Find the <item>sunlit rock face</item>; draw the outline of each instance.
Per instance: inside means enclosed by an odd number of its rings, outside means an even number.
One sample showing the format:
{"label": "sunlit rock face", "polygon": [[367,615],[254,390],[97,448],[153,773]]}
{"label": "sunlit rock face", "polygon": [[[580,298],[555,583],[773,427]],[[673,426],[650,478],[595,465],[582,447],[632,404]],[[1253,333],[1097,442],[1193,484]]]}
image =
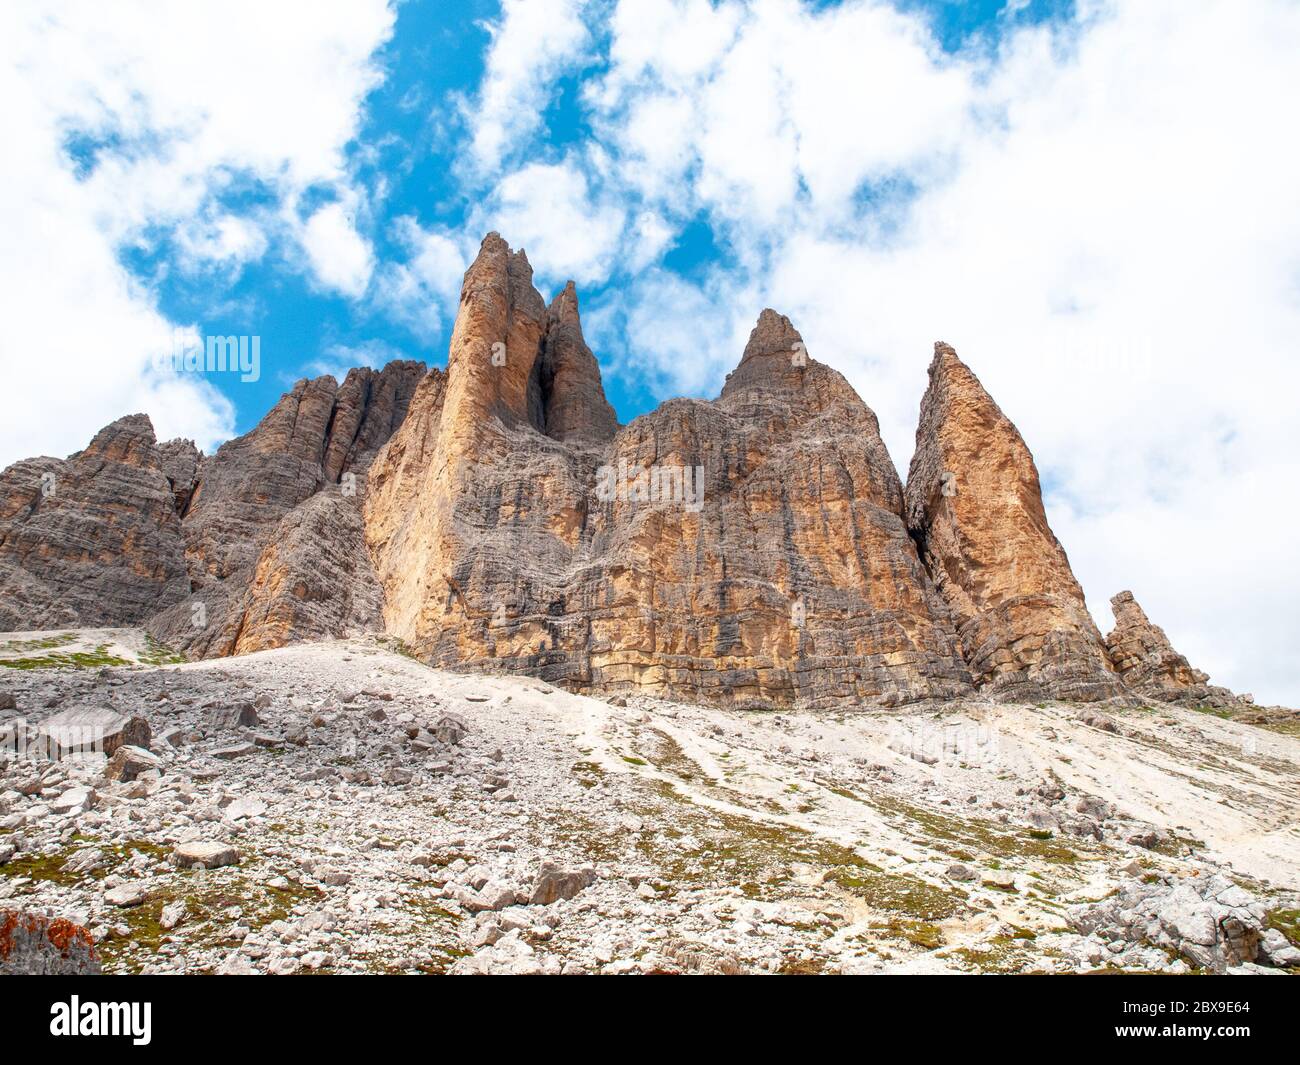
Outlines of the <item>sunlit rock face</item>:
{"label": "sunlit rock face", "polygon": [[26,459],[0,473],[0,625],[11,629],[136,624],[189,657],[241,654],[310,639],[386,631],[432,664],[534,675],[582,692],[640,691],[737,706],[897,705],[978,692],[1003,699],[1236,698],[1206,684],[1125,592],[1115,598],[1116,630],[1103,642],[1045,513],[1036,464],[1020,434],[949,345],[936,344],[905,489],[881,438],[876,416],[839,373],[813,358],[789,318],[765,309],[716,400],[675,399],[621,427],[604,393],[599,365],[583,334],[578,295],[571,281],[546,303],[527,257],[492,232],[466,272],[445,370],[406,360],[296,383],[254,429],[205,457],[185,439],[158,444],[143,414],[118,420],[70,459]]}
{"label": "sunlit rock face", "polygon": [[980,689],[1002,697],[1027,700],[1048,696],[1093,700],[1123,693],[1064,550],[1047,523],[1036,465],[1019,432],[949,345],[938,343],[931,363],[906,490],[907,523],[929,571],[952,616],[966,661]]}
{"label": "sunlit rock face", "polygon": [[747,705],[829,705],[849,698],[891,704],[963,693],[972,686],[943,603],[935,593],[903,523],[903,491],[872,414],[840,375],[810,358],[788,318],[763,311],[738,366],[716,402],[675,400],[619,429],[604,396],[598,369],[582,337],[576,295],[570,285],[546,309],[525,257],[491,234],[466,275],[446,375],[425,380],[407,418],[371,468],[365,527],[385,596],[385,624],[419,654],[437,663],[529,672],[577,688],[645,690]]}

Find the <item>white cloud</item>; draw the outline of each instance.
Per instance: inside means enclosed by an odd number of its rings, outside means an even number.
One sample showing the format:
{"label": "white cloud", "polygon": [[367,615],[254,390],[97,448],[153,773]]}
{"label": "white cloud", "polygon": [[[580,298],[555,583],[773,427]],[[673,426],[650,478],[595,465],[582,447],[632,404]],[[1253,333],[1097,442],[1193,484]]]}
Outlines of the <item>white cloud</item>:
{"label": "white cloud", "polygon": [[465,109],[472,129],[471,150],[473,163],[482,171],[496,170],[516,143],[537,130],[551,95],[553,80],[572,66],[583,54],[590,40],[584,17],[585,0],[503,0],[500,21],[488,25],[493,38],[485,61],[486,70],[476,100]]}
{"label": "white cloud", "polygon": [[353,298],[361,296],[367,289],[374,266],[374,257],[369,242],[359,235],[343,204],[330,203],[316,211],[303,226],[301,240],[315,275],[322,285]]}
{"label": "white cloud", "polygon": [[505,176],[492,191],[485,208],[476,214],[472,229],[500,231],[516,247],[525,248],[536,271],[553,282],[571,279],[582,282],[606,278],[623,237],[626,213],[609,199],[599,199],[592,194],[585,172],[571,159],[559,164],[530,163]]}
{"label": "white cloud", "polygon": [[67,454],[83,446],[99,427],[129,411],[149,412],[161,437],[186,434],[208,449],[234,429],[231,404],[198,379],[156,375],[151,360],[170,350],[173,325],[157,309],[154,295],[122,268],[117,255],[124,246],[154,240],[158,231],[175,233],[182,269],[235,269],[265,253],[268,225],[283,227],[272,210],[247,215],[220,208],[218,198],[239,175],[255,178],[290,206],[308,186],[348,186],[343,147],[356,131],[361,100],[379,76],[371,55],[390,33],[394,14],[380,1],[266,5],[248,0],[223,5],[127,3],[56,8],[34,3],[5,4],[0,12],[0,134],[7,154],[0,175],[0,268],[6,312],[0,316],[0,354],[7,385],[0,410],[0,465],[33,453]]}
{"label": "white cloud", "polygon": [[[661,400],[683,395],[699,397],[716,393],[717,383],[735,365],[758,315],[749,311],[759,297],[753,289],[745,289],[724,273],[716,273],[697,284],[683,279],[669,271],[653,268],[640,277],[633,296],[615,290],[584,313],[584,330],[595,351],[616,353],[608,373],[615,376],[631,373],[644,380],[651,393]],[[625,349],[622,337],[637,338],[630,355],[621,358],[616,354]]]}
{"label": "white cloud", "polygon": [[383,340],[371,339],[353,344],[336,343],[329,345],[319,357],[311,360],[292,374],[286,374],[284,378],[287,386],[303,376],[315,377],[328,374],[341,383],[351,369],[363,367],[380,369],[392,360],[408,358],[407,354]]}
{"label": "white cloud", "polygon": [[394,235],[408,253],[405,262],[386,263],[376,281],[376,301],[391,318],[403,324],[422,340],[433,341],[443,337],[443,325],[452,319],[459,301],[460,289],[466,267],[476,254],[477,244],[469,236],[456,237],[443,230],[422,228],[412,216],[401,216],[393,224]]}
{"label": "white cloud", "polygon": [[178,239],[185,256],[182,265],[197,269],[209,264],[223,264],[236,269],[261,258],[267,249],[268,242],[264,228],[252,219],[229,213],[210,219],[198,216],[178,227]]}

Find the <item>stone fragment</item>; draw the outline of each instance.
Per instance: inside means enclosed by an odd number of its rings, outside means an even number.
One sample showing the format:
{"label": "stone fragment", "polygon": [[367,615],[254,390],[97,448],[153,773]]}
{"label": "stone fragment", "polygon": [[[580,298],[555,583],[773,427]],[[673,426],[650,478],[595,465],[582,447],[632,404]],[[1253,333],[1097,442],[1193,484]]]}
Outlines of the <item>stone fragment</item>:
{"label": "stone fragment", "polygon": [[239,863],[240,857],[238,850],[231,845],[213,841],[193,841],[179,844],[173,849],[171,861],[180,868],[200,868],[213,869]]}
{"label": "stone fragment", "polygon": [[209,752],[212,757],[221,760],[230,760],[245,757],[256,752],[257,748],[253,743],[245,742],[215,749]]}
{"label": "stone fragment", "polygon": [[104,851],[96,847],[88,847],[79,850],[63,864],[63,872],[76,875],[82,875],[104,867],[108,864]]}
{"label": "stone fragment", "polygon": [[550,861],[543,861],[535,877],[529,901],[530,905],[549,905],[557,901],[572,898],[595,881],[595,871],[588,866],[575,870],[567,870]]}
{"label": "stone fragment", "polygon": [[161,758],[144,748],[128,744],[117,748],[104,770],[104,776],[111,781],[129,782],[135,780],[140,774],[150,770],[162,771],[164,764]]}
{"label": "stone fragment", "polygon": [[60,757],[91,753],[102,753],[111,757],[118,748],[127,744],[147,749],[151,742],[151,730],[146,720],[140,715],[127,716],[106,708],[72,708],[58,713],[46,719],[40,726],[40,733],[54,744]]}
{"label": "stone fragment", "polygon": [[210,727],[218,729],[252,728],[259,724],[261,719],[250,701],[243,701],[232,705],[212,708],[208,716],[208,723]]}
{"label": "stone fragment", "polygon": [[81,786],[68,788],[49,805],[52,813],[65,815],[82,813],[94,806],[96,799],[96,793],[93,788]]}
{"label": "stone fragment", "polygon": [[137,881],[131,881],[105,891],[105,901],[111,905],[122,908],[130,908],[140,905],[150,897],[150,890],[147,884]]}
{"label": "stone fragment", "polygon": [[159,920],[161,927],[167,930],[172,930],[182,923],[188,913],[188,905],[184,899],[177,899],[163,906]]}
{"label": "stone fragment", "polygon": [[459,715],[449,713],[441,716],[430,730],[435,739],[444,744],[451,745],[459,744],[469,732],[469,726],[465,719]]}
{"label": "stone fragment", "polygon": [[231,802],[225,812],[227,817],[232,820],[262,816],[267,811],[267,803],[255,797],[240,797]]}

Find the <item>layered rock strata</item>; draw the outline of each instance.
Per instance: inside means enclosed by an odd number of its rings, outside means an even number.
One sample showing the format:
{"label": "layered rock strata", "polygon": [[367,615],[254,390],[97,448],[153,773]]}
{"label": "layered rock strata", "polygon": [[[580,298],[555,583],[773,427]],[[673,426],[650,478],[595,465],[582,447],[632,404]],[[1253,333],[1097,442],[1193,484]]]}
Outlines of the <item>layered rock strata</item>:
{"label": "layered rock strata", "polygon": [[967,692],[971,684],[945,613],[908,536],[902,515],[903,493],[872,414],[838,373],[810,359],[789,320],[765,310],[737,369],[715,403],[676,399],[618,430],[580,327],[576,296],[568,286],[548,311],[532,283],[528,260],[493,233],[466,275],[446,376],[425,387],[371,471],[365,526],[384,591],[386,626],[422,656],[440,664],[523,671],[578,688],[645,690],[747,705],[827,705],[846,698],[890,704]]}
{"label": "layered rock strata", "polygon": [[381,370],[352,369],[340,386],[331,375],[297,382],[250,433],[230,441],[201,462],[185,503],[183,529],[191,594],[149,621],[150,632],[169,646],[198,655],[229,655],[315,637],[345,635],[372,629],[379,623],[377,587],[360,535],[360,506],[370,461],[403,420],[426,366],[414,361],[393,361]]}
{"label": "layered rock strata", "polygon": [[181,524],[149,418],[131,414],[100,430],[87,448],[65,460],[39,458],[16,463],[0,473],[0,629],[42,629],[76,625],[140,624],[160,607],[183,600],[189,591]]}
{"label": "layered rock strata", "polygon": [[1145,696],[1172,702],[1197,703],[1218,702],[1224,699],[1235,699],[1228,690],[1209,685],[1208,675],[1192,667],[1186,658],[1175,650],[1162,629],[1151,622],[1131,591],[1124,590],[1112,597],[1110,603],[1116,625],[1105,640],[1111,660],[1128,687]]}
{"label": "layered rock strata", "polygon": [[384,629],[432,664],[532,674],[581,691],[633,690],[739,706],[895,705],[980,691],[1001,699],[1233,698],[1188,665],[1126,592],[1115,598],[1117,629],[1103,642],[1046,516],[1036,466],[1020,434],[949,345],[937,343],[905,490],[882,441],[876,417],[839,373],[813,359],[789,318],[765,309],[717,400],[674,400],[620,427],[584,333],[573,283],[545,304],[526,256],[492,233],[465,275],[445,372],[413,361],[298,382],[254,429],[205,457],[185,439],[158,444],[143,414],[118,420],[70,459],[26,459],[0,475],[0,628],[144,624],[157,639],[192,656],[239,654],[317,638]]}
{"label": "layered rock strata", "polygon": [[1019,432],[949,345],[936,343],[905,492],[907,523],[928,569],[953,618],[967,664],[980,688],[1006,698],[1029,700],[1052,696],[1077,699],[1111,698],[1123,692],[1064,551],[1047,523],[1036,465]]}

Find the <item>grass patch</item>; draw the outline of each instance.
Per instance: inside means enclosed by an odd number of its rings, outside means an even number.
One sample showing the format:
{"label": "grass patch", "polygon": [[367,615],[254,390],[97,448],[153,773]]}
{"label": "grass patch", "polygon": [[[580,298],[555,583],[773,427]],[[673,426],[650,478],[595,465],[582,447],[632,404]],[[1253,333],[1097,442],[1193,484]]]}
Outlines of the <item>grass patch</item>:
{"label": "grass patch", "polygon": [[156,640],[146,632],[146,648],[138,657],[140,664],[151,666],[158,666],[185,663],[187,660],[185,656]]}
{"label": "grass patch", "polygon": [[99,644],[94,651],[70,652],[54,652],[44,656],[4,659],[0,659],[0,667],[23,670],[59,668],[90,668],[128,666],[134,664],[128,660],[109,653],[107,644]]}
{"label": "grass patch", "polygon": [[1266,926],[1280,932],[1294,946],[1300,949],[1300,910],[1293,909],[1291,910],[1277,909],[1267,913],[1265,917]]}

